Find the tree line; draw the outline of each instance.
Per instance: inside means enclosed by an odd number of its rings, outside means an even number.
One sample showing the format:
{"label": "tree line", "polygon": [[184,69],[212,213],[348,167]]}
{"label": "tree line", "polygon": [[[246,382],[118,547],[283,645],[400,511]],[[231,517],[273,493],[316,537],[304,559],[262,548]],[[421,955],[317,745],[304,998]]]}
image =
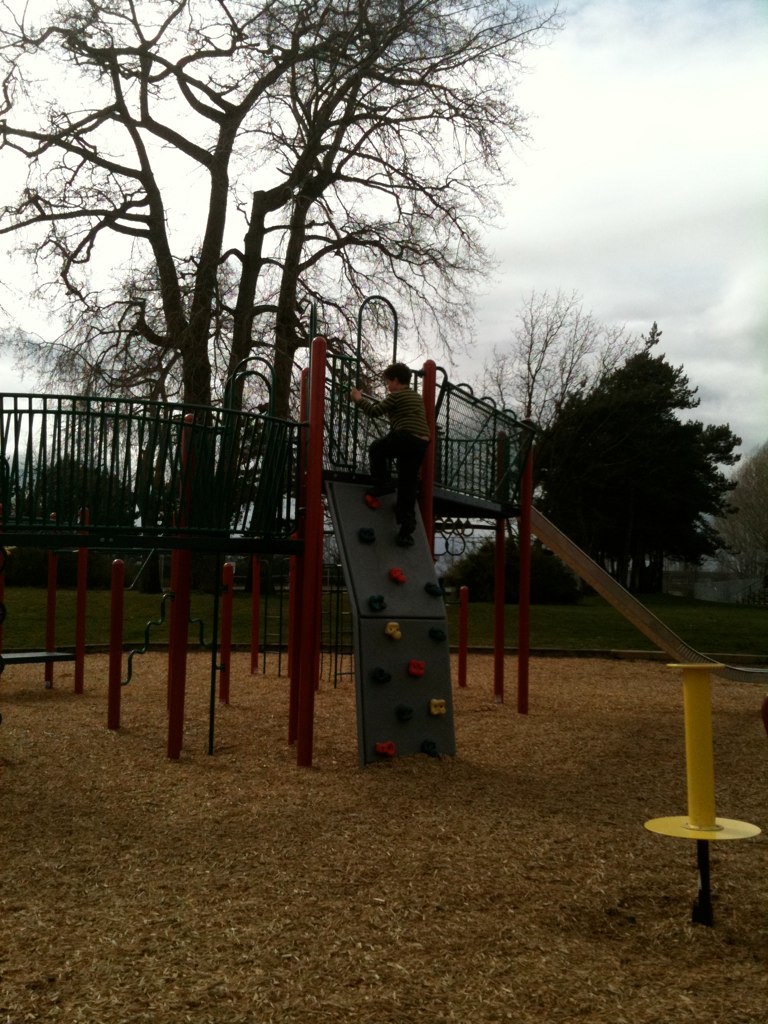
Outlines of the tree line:
{"label": "tree line", "polygon": [[[708,426],[692,417],[700,401],[682,366],[672,366],[661,349],[662,332],[655,321],[646,336],[633,337],[622,327],[606,327],[584,312],[579,295],[530,293],[519,310],[517,330],[504,350],[494,350],[477,385],[532,417],[540,427],[534,447],[534,499],[538,507],[615,578],[635,594],[661,592],[665,562],[699,565],[711,558],[741,575],[768,583],[767,444],[730,474],[742,456],[736,451],[743,441],[725,424]],[[474,573],[488,552],[473,553],[452,572],[455,583],[464,571]],[[562,589],[559,582],[550,589],[550,600]]]}

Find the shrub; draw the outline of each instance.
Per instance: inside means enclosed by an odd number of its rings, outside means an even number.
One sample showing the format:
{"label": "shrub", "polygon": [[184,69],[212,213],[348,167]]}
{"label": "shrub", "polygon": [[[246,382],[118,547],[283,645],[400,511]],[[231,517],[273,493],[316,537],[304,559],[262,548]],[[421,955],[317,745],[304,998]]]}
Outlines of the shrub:
{"label": "shrub", "polygon": [[[531,588],[531,602],[539,604],[576,604],[580,597],[579,582],[572,572],[552,553],[535,544],[532,549]],[[493,600],[494,593],[495,541],[488,539],[459,560],[444,575],[445,584],[454,587],[465,585],[469,588],[470,601],[487,602]],[[519,549],[515,539],[507,538],[505,544],[505,603],[519,603]]]}

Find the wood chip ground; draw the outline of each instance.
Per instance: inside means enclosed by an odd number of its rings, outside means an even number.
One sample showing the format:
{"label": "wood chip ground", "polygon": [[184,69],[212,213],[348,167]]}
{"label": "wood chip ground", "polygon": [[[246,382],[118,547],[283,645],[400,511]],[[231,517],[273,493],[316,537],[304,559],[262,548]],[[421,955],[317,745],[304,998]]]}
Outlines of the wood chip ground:
{"label": "wood chip ground", "polygon": [[[0,682],[0,1023],[43,1021],[92,1024],[268,1024],[465,1024],[591,1022],[602,1024],[667,1024],[672,1021],[754,1024],[768,1020],[768,838],[711,844],[715,926],[692,925],[691,906],[697,890],[695,843],[651,834],[642,825],[648,818],[687,812],[680,674],[658,663],[546,658],[532,662],[529,714],[516,713],[514,658],[508,661],[506,701],[493,701],[491,658],[471,657],[469,688],[455,691],[458,756],[446,761],[424,756],[358,769],[353,685],[323,685],[317,696],[315,767],[299,770],[287,741],[288,682],[274,674],[250,676],[247,654],[235,655],[231,705],[216,707],[216,755],[208,756],[209,661],[203,654],[190,656],[184,753],[177,763],[165,759],[165,656],[143,657],[124,693],[120,733],[106,731],[107,656],[89,656],[85,695],[72,694],[72,665],[57,666],[55,688],[42,688],[42,666],[9,666]],[[717,813],[768,827],[768,742],[759,713],[766,686],[713,681]]]}

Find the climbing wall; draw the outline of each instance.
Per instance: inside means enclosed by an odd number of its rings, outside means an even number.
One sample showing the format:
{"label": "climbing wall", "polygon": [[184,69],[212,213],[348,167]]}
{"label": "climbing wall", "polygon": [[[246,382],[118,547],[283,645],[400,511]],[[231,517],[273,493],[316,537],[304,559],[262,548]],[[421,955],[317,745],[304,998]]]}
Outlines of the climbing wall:
{"label": "climbing wall", "polygon": [[396,545],[397,527],[394,516],[394,495],[378,498],[379,508],[371,508],[365,501],[366,488],[356,484],[328,482],[326,488],[352,609],[357,697],[358,747],[360,766],[390,758],[421,753],[433,756],[455,753],[449,652],[445,606],[422,523],[419,517],[412,548]]}

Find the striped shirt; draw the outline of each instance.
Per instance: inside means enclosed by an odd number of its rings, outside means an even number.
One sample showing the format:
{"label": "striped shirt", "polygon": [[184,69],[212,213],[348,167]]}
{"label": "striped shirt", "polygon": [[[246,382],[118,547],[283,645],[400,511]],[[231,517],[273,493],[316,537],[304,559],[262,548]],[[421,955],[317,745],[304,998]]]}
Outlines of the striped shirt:
{"label": "striped shirt", "polygon": [[367,415],[373,418],[388,416],[390,423],[390,430],[395,431],[403,431],[425,440],[430,440],[430,433],[425,414],[423,402],[419,394],[410,388],[390,392],[382,401],[376,401],[363,396],[358,403],[359,408]]}

